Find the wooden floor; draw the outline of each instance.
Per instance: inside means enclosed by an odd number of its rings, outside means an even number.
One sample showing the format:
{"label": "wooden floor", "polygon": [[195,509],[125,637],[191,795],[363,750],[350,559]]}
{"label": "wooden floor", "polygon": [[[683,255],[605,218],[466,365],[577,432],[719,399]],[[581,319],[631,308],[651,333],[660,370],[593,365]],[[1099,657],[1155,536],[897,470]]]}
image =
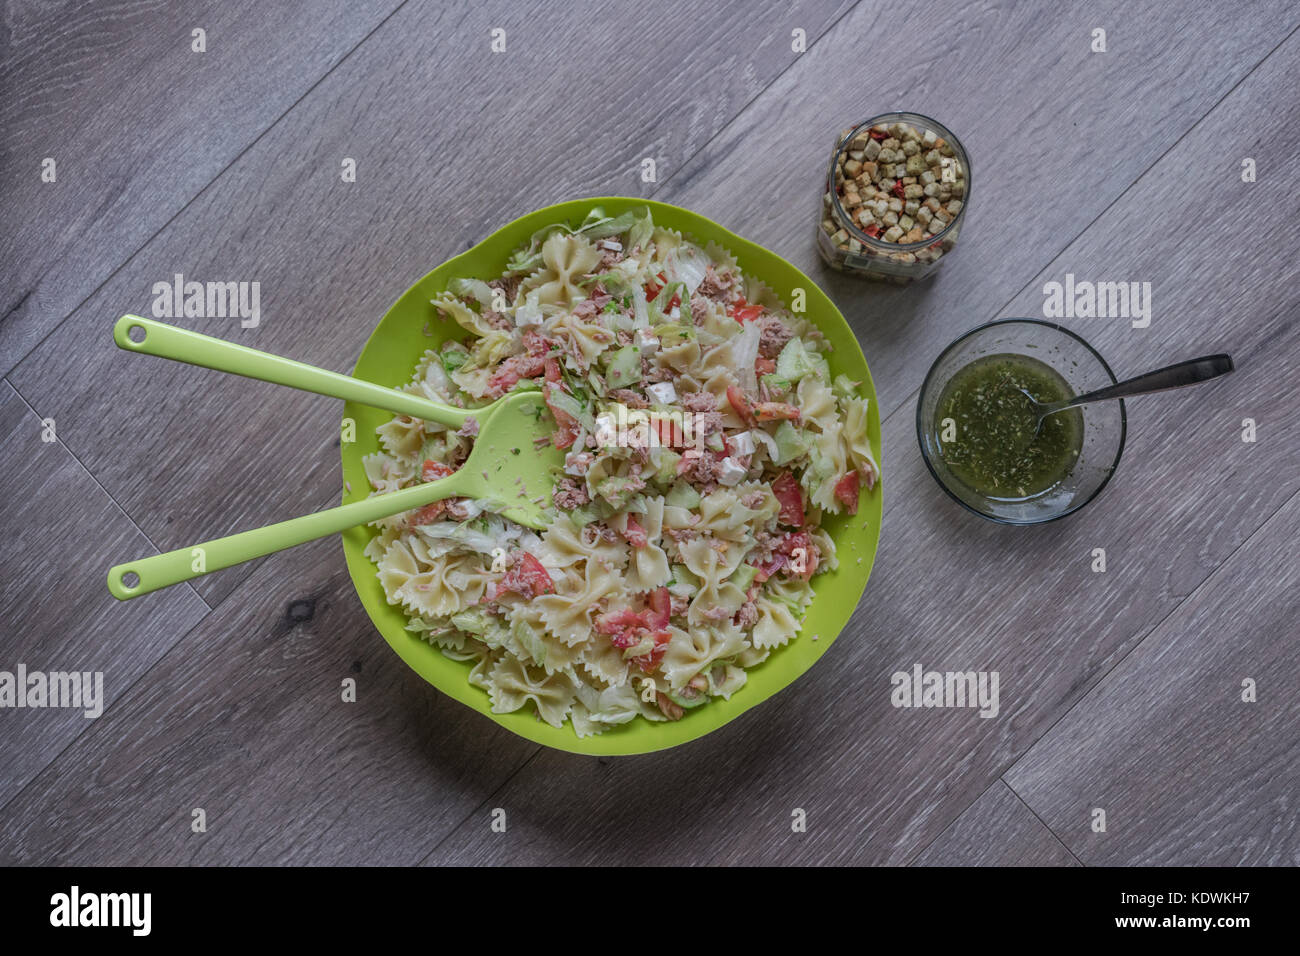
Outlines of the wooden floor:
{"label": "wooden floor", "polygon": [[[1300,864],[1300,547],[1300,268],[1294,236],[1300,208],[1300,8],[1287,0],[1234,6],[1100,0],[1055,14],[1043,3],[726,2],[591,3],[303,3],[22,0],[6,4],[1,38],[0,445],[0,669],[103,671],[107,708],[96,721],[67,710],[0,709],[0,863],[448,863]],[[856,330],[876,380],[884,428],[885,518],[878,562],[853,621],[818,665],[787,691],[702,740],[641,758],[584,758],[537,748],[435,691],[401,663],[370,625],[351,587],[337,539],[322,541],[121,605],[103,587],[107,566],[321,508],[338,500],[337,402],[119,352],[109,330],[122,312],[150,312],[153,284],[173,277],[260,282],[261,326],[190,318],[190,328],[345,371],[384,310],[416,277],[509,220],[552,201],[617,192],[687,205],[787,257],[824,285]],[[1104,496],[1072,519],[1030,530],[992,526],[959,511],[926,474],[913,434],[916,391],[931,360],[955,335],[995,317],[1043,315],[1043,283],[1065,277],[1151,282],[1154,318],[1145,330],[1119,318],[1070,321],[1124,376],[1203,353],[1232,352],[1239,371],[1195,390],[1132,400],[1124,462]],[[929,286],[880,288],[826,271],[812,246],[819,178],[837,130],[888,108],[933,114],[960,134],[972,157],[974,191],[960,247]],[[1001,713],[891,707],[889,674],[922,667],[1000,673]],[[357,679],[358,703],[340,702],[340,680]],[[639,178],[645,157],[657,160],[657,183]],[[1255,160],[1258,181],[1242,182],[1242,159]],[[492,53],[492,29],[505,29],[506,52]],[[341,181],[343,159],[356,160],[356,183]]]}

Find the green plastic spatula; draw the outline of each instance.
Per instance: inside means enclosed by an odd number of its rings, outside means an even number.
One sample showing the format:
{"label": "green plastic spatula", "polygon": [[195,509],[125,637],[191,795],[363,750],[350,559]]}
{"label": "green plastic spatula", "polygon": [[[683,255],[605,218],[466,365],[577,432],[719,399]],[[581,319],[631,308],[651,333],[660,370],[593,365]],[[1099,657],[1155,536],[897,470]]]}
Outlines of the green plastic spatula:
{"label": "green plastic spatula", "polygon": [[366,523],[452,497],[466,497],[490,503],[486,509],[539,530],[549,525],[552,488],[564,458],[549,440],[555,424],[539,391],[514,392],[486,406],[471,410],[442,405],[414,395],[129,314],[115,324],[114,339],[121,348],[353,401],[460,429],[471,415],[478,421],[478,434],[468,460],[455,473],[437,480],[280,523],[115,566],[108,573],[108,590],[119,599],[128,599]]}

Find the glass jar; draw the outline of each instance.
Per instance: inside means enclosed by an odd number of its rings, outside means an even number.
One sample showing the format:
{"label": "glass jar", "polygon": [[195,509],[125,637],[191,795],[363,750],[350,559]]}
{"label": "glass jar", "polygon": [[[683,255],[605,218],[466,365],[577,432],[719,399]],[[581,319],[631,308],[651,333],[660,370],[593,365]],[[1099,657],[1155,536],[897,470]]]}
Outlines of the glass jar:
{"label": "glass jar", "polygon": [[964,148],[948,129],[924,115],[905,112],[880,114],[846,131],[837,139],[830,161],[818,215],[817,246],[824,260],[834,269],[872,279],[903,284],[931,275],[956,244],[970,196],[970,164]]}

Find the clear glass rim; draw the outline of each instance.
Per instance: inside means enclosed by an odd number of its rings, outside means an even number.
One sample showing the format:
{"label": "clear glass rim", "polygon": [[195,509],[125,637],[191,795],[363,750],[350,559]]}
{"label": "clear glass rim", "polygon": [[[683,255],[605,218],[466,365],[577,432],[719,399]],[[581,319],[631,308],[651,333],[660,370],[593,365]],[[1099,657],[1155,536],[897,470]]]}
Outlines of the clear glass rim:
{"label": "clear glass rim", "polygon": [[1120,428],[1118,444],[1114,458],[1107,473],[1091,494],[1058,513],[1027,520],[1018,520],[988,513],[974,507],[955,493],[935,469],[926,442],[922,411],[925,397],[929,391],[934,377],[943,360],[968,339],[991,328],[1008,325],[1035,325],[1047,327],[1064,334],[1078,342],[1090,353],[1113,384],[1119,383],[1113,371],[1099,352],[1077,333],[1056,323],[1025,317],[1018,317],[991,321],[971,329],[954,340],[944,349],[932,364],[926,375],[918,395],[916,414],[916,432],[923,462],[935,481],[947,495],[968,511],[994,523],[1015,526],[1032,526],[1061,519],[1080,510],[1096,498],[1112,479],[1120,462],[1126,443],[1127,421],[1124,399],[1117,399],[1120,413]]}
{"label": "clear glass rim", "polygon": [[[964,218],[972,187],[971,167],[968,155],[958,138],[946,126],[923,114],[906,111],[893,111],[875,116],[853,127],[844,141],[836,150],[828,173],[827,186],[832,198],[832,203],[840,218],[847,226],[850,237],[884,252],[913,252],[930,247],[939,242]],[[884,242],[868,235],[857,226],[842,205],[834,184],[834,174],[842,154],[846,153],[849,145],[858,132],[865,127],[879,125],[882,120],[902,121],[906,117],[914,117],[929,128],[943,135],[944,139],[952,144],[955,152],[959,153],[966,171],[966,190],[962,208],[943,231],[922,241],[904,244]]]}

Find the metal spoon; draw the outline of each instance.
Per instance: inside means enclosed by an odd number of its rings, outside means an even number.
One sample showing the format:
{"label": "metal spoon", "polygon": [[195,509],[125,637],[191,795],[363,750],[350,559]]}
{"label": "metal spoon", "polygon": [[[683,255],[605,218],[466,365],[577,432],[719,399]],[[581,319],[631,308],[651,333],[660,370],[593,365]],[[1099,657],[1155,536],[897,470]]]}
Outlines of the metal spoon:
{"label": "metal spoon", "polygon": [[1043,419],[1062,410],[1095,402],[1166,390],[1199,383],[1234,371],[1234,362],[1228,354],[1218,354],[1181,362],[1066,400],[1049,403],[1040,402],[1023,389],[1019,389],[1030,401],[1032,410],[1038,413],[1035,437],[1041,432]]}

